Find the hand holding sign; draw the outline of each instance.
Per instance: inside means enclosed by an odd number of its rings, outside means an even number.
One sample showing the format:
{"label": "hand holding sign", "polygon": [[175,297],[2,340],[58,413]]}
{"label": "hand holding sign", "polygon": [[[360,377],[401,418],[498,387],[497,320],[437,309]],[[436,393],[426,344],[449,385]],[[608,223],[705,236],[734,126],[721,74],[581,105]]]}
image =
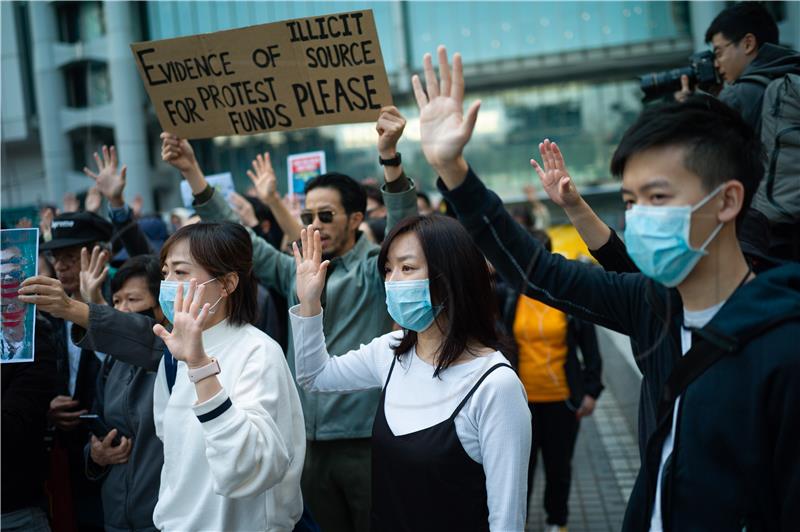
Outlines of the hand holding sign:
{"label": "hand holding sign", "polygon": [[376,129],[379,135],[378,146],[378,150],[381,158],[386,159],[393,158],[396,154],[396,148],[406,125],[406,121],[397,108],[393,106],[382,107],[376,126]]}
{"label": "hand holding sign", "polygon": [[191,172],[198,167],[194,152],[188,141],[166,132],[162,132],[160,136],[162,140],[162,159],[177,169],[183,174]]}
{"label": "hand holding sign", "polygon": [[200,194],[208,185],[204,175],[195,157],[193,149],[188,141],[170,133],[162,132],[160,136],[162,140],[162,159],[170,164],[179,170],[188,183],[193,194]]}

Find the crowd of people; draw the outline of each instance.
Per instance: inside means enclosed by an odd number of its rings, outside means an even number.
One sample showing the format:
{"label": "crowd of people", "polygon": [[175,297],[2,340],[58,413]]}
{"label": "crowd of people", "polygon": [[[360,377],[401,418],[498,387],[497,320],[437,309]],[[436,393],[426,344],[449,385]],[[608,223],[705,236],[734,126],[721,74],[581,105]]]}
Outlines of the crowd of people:
{"label": "crowd of people", "polygon": [[[425,55],[423,77],[412,77],[422,152],[437,180],[441,209],[405,174],[397,147],[407,123],[395,106],[380,109],[376,149],[385,176],[380,187],[331,171],[307,182],[303,204],[280,196],[269,152],[258,156],[247,173],[253,185],[247,194],[225,198],[209,185],[188,140],[163,132],[161,157],[189,183],[194,210],[175,209],[168,224],[124,200],[126,173],[113,147],[103,147],[86,173],[96,183],[81,209],[74,202],[42,211],[39,275],[23,280],[18,300],[37,307],[35,362],[2,366],[2,529],[55,531],[524,531],[539,451],[544,466],[547,531],[567,530],[572,454],[582,418],[591,415],[603,390],[602,361],[595,325],[627,335],[640,373],[639,442],[641,465],[625,514],[623,530],[794,530],[800,518],[800,353],[792,344],[800,332],[800,217],[773,219],[757,205],[777,205],[764,184],[763,128],[754,109],[773,96],[773,78],[800,88],[800,55],[778,47],[775,23],[759,4],[741,3],[722,11],[707,32],[727,87],[718,96],[693,93],[686,80],[675,101],[648,106],[623,136],[612,157],[610,172],[621,179],[625,216],[624,239],[602,221],[580,195],[557,143],[544,138],[530,164],[532,178],[566,214],[598,264],[568,259],[556,253],[545,230],[550,216],[531,192],[532,208],[511,213],[478,176],[481,164],[463,156],[479,115],[479,100],[466,107],[462,58],[437,48],[438,76],[431,55]],[[748,83],[747,75],[770,76],[767,83]]]}

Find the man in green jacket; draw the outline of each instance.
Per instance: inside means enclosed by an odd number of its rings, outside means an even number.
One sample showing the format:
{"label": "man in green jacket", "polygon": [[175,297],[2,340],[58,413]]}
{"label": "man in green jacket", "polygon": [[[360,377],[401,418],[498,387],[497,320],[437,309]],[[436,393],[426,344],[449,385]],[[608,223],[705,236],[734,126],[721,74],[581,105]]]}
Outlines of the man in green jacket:
{"label": "man in green jacket", "polygon": [[[392,330],[393,323],[386,310],[383,269],[377,262],[380,247],[369,242],[358,229],[366,211],[366,195],[362,187],[350,177],[330,172],[307,183],[305,208],[300,215],[304,223],[318,229],[323,237],[323,252],[331,260],[323,303],[325,309],[324,330],[329,351],[333,356],[339,356]],[[305,502],[325,532],[350,531],[366,532],[369,528],[371,459],[369,442],[380,391],[373,391],[344,394],[314,394],[300,390],[308,442],[302,485]],[[388,210],[387,231],[398,221],[417,212],[415,186],[404,174],[396,147],[406,122],[395,107],[382,108],[377,124],[379,159],[384,168],[385,182],[382,192]],[[239,220],[223,198],[208,185],[187,140],[163,133],[162,158],[178,169],[187,180],[195,197],[195,208],[204,221]],[[291,306],[298,303],[295,288],[296,265],[293,257],[281,252],[252,233],[255,273],[261,282],[282,294]],[[290,336],[287,360],[294,372],[294,354]]]}

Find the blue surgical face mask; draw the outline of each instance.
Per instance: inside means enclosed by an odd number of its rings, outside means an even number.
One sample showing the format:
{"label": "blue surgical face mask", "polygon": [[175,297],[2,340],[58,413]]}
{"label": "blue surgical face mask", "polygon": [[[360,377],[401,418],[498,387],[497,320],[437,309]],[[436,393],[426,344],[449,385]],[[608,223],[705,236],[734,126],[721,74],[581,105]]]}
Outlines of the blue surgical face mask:
{"label": "blue surgical face mask", "polygon": [[[178,286],[183,284],[183,293],[185,297],[189,290],[190,283],[187,281],[182,282],[178,281],[172,281],[162,280],[160,285],[159,296],[159,304],[166,318],[170,323],[174,323],[174,304]],[[211,314],[215,313],[215,308],[223,298],[221,296],[212,306],[209,310]],[[214,278],[197,285],[198,288],[218,279]]]}
{"label": "blue surgical face mask", "polygon": [[388,311],[393,320],[405,329],[421,332],[429,328],[433,323],[439,311],[432,306],[428,279],[401,281],[385,281],[386,301]]}
{"label": "blue surgical face mask", "polygon": [[690,240],[691,214],[703,206],[721,190],[721,185],[694,206],[634,206],[626,212],[625,243],[629,256],[643,274],[668,287],[675,287],[684,280],[703,256],[707,255],[706,247],[717,235],[724,224],[719,223],[703,244],[697,249],[691,247]]}

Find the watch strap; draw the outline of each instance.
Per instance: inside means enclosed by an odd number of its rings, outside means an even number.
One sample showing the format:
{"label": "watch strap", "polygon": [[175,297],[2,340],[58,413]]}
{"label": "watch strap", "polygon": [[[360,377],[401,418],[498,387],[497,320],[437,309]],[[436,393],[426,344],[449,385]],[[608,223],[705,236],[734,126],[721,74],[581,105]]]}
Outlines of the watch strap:
{"label": "watch strap", "polygon": [[383,166],[391,166],[395,167],[401,165],[402,161],[401,153],[397,151],[395,157],[388,159],[384,159],[379,156],[379,164]]}
{"label": "watch strap", "polygon": [[209,377],[219,374],[222,371],[216,358],[212,358],[210,363],[204,366],[197,368],[189,368],[187,371],[187,375],[192,383],[197,383]]}

